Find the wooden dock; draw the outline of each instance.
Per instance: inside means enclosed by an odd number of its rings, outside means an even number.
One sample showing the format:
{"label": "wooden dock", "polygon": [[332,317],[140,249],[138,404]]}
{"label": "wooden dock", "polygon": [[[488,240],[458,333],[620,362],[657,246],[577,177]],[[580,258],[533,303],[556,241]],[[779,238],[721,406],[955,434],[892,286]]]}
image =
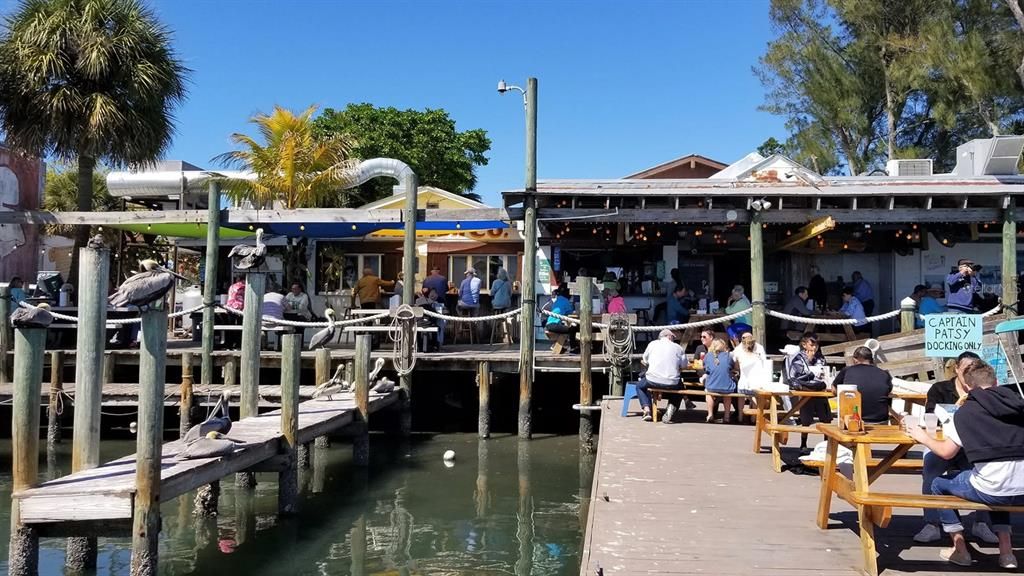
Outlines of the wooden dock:
{"label": "wooden dock", "polygon": [[[18,502],[22,523],[38,529],[41,535],[76,535],[86,532],[97,534],[125,535],[131,528],[136,473],[135,456],[130,455],[97,467],[44,483],[34,488],[14,493],[13,498]],[[244,443],[229,457],[177,461],[176,456],[184,445],[178,440],[163,445],[161,463],[160,501],[166,501],[232,474],[253,469],[273,469],[273,462],[280,452],[282,439],[280,411],[273,411],[235,422],[228,436]],[[346,393],[329,400],[309,400],[299,404],[298,441],[304,444],[353,422],[356,407],[353,393]],[[369,412],[379,411],[399,401],[398,391],[387,394],[370,394]]]}
{"label": "wooden dock", "polygon": [[[621,400],[603,402],[599,444],[580,572],[584,576],[593,576],[600,567],[605,575],[636,574],[713,574],[717,576],[840,574],[860,574],[863,563],[855,510],[843,501],[833,500],[829,529],[820,531],[815,523],[820,485],[820,477],[773,473],[769,455],[750,452],[752,426],[705,424],[702,413],[690,412],[676,417],[684,422],[670,425],[643,423],[637,414],[620,418]],[[999,572],[995,545],[978,544],[968,535],[976,570],[952,567],[938,557],[939,549],[950,543],[916,544],[911,538],[922,525],[921,511],[897,509],[888,528],[876,528],[880,566],[883,575],[991,574]],[[886,474],[877,481],[884,491],[913,493],[920,490],[921,480],[918,474]],[[1015,548],[1023,545],[1016,537]]]}

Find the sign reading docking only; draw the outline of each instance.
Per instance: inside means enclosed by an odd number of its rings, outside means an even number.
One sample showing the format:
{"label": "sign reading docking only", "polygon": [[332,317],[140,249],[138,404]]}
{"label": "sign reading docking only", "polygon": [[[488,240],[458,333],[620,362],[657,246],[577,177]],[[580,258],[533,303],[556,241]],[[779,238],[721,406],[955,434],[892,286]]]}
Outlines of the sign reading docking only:
{"label": "sign reading docking only", "polygon": [[982,350],[982,332],[983,318],[979,315],[941,314],[924,316],[925,334],[925,352],[927,357],[955,357],[964,352],[969,351],[980,354]]}

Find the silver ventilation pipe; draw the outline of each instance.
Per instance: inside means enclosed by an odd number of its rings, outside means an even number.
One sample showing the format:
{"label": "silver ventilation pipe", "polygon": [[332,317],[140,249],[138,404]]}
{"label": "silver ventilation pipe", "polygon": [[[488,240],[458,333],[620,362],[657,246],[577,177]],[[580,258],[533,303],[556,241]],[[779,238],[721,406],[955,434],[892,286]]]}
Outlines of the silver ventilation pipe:
{"label": "silver ventilation pipe", "polygon": [[376,158],[363,161],[355,168],[352,186],[358,186],[373,178],[384,176],[398,179],[406,197],[406,204],[402,212],[402,219],[404,224],[403,265],[403,286],[402,299],[403,303],[411,306],[414,302],[416,270],[416,218],[418,178],[410,167],[400,160],[387,158]]}

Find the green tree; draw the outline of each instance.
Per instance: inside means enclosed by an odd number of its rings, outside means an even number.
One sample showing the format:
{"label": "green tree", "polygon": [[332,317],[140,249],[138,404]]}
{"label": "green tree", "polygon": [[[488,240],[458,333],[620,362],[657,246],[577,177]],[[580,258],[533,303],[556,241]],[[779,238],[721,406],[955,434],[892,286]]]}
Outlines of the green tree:
{"label": "green tree", "polygon": [[[332,135],[349,134],[357,141],[353,153],[360,158],[388,157],[403,161],[416,172],[420,185],[433,186],[477,200],[479,196],[473,192],[477,182],[476,167],[487,165],[491,142],[482,128],[458,132],[455,122],[446,111],[437,109],[415,110],[400,110],[392,107],[378,108],[369,103],[350,104],[343,110],[326,109],[316,122],[319,133]],[[384,179],[375,179],[362,185],[363,196],[369,201],[392,195],[392,183]]]}
{"label": "green tree", "polygon": [[[44,192],[43,209],[52,212],[76,211],[79,207],[79,200],[78,177],[77,169],[60,166],[50,166],[47,170]],[[120,209],[120,202],[109,194],[107,187],[105,174],[103,170],[96,170],[92,177],[92,200],[89,207],[89,211],[115,211]],[[46,234],[58,235],[74,239],[77,226],[56,224],[46,226]],[[105,229],[104,234],[112,233]],[[88,231],[90,227],[83,227]]]}
{"label": "green tree", "polygon": [[757,148],[757,152],[766,158],[776,154],[787,155],[787,150],[785,143],[780,142],[773,137],[770,137]]}
{"label": "green tree", "polygon": [[[89,211],[93,204],[94,170],[98,161],[116,167],[155,161],[169,145],[173,130],[172,110],[185,96],[187,70],[173,52],[170,33],[139,0],[23,0],[16,11],[7,18],[0,33],[0,126],[11,146],[39,155],[51,155],[63,161],[77,161],[78,211]],[[82,226],[76,232],[69,282],[77,283],[78,250],[88,238],[89,228]]]}
{"label": "green tree", "polygon": [[[278,205],[285,209],[339,206],[347,204],[353,194],[349,189],[357,161],[351,157],[354,140],[346,134],[319,134],[314,131],[313,117],[317,109],[314,105],[297,114],[289,110],[276,106],[271,114],[257,113],[250,120],[260,136],[254,137],[238,133],[232,134],[231,139],[240,148],[217,156],[213,160],[225,166],[243,169],[253,173],[253,179],[224,179],[226,193],[237,202],[251,202],[256,208],[268,208]],[[293,279],[296,273],[308,274],[305,264],[307,241],[303,238],[298,243],[289,238],[285,264],[286,275]]]}

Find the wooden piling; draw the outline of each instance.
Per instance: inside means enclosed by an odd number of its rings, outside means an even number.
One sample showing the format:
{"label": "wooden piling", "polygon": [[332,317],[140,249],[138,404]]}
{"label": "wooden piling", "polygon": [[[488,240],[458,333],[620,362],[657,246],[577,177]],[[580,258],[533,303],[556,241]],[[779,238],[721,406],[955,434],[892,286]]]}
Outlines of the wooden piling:
{"label": "wooden piling", "polygon": [[217,298],[217,285],[219,254],[219,220],[221,183],[212,181],[208,185],[208,206],[207,237],[204,274],[202,337],[201,382],[203,388],[208,389],[213,383],[213,374],[214,368],[213,353],[215,334],[214,328],[215,322],[214,306]]}
{"label": "wooden piling", "polygon": [[198,489],[194,498],[194,513],[197,517],[206,518],[216,517],[218,514],[219,502],[219,498],[221,490],[219,481],[215,481],[203,486]]}
{"label": "wooden piling", "polygon": [[[14,334],[14,348],[15,352],[13,378],[14,386],[12,416],[13,486],[12,493],[17,493],[35,486],[38,478],[40,412],[39,407],[46,336],[46,329],[17,329]],[[11,521],[11,533],[9,551],[8,571],[11,576],[36,576],[38,572],[38,530],[21,524],[18,500],[12,498]]]}
{"label": "wooden piling", "polygon": [[12,380],[9,361],[9,354],[12,348],[12,336],[10,319],[10,315],[13,311],[12,306],[14,305],[11,299],[10,290],[9,286],[0,286],[0,384],[9,384]]}
{"label": "wooden piling", "polygon": [[136,472],[132,535],[131,576],[156,576],[158,565],[158,546],[161,523],[160,502],[160,477],[163,436],[163,393],[166,380],[167,312],[162,309],[149,309],[142,314],[142,339],[139,362],[139,405],[136,457]]}
{"label": "wooden piling", "polygon": [[534,375],[534,365],[537,277],[537,260],[536,255],[538,243],[536,194],[537,184],[537,104],[538,83],[536,78],[529,77],[525,95],[526,119],[526,139],[524,197],[523,203],[524,215],[524,249],[522,265],[522,291],[520,355],[520,386],[518,420],[518,437],[528,440],[532,435],[532,390]]}
{"label": "wooden piling", "polygon": [[223,369],[223,383],[225,387],[232,388],[238,385],[238,372],[237,363],[234,357],[229,357],[225,362]]}
{"label": "wooden piling", "polygon": [[371,337],[369,334],[358,334],[355,340],[354,383],[353,387],[356,407],[352,425],[353,433],[353,463],[358,466],[369,466],[369,436],[368,419],[369,415],[368,404]]}
{"label": "wooden piling", "polygon": [[[75,406],[73,420],[72,473],[100,466],[100,439],[102,392],[103,385],[112,382],[114,376],[115,356],[105,353],[108,285],[109,280],[110,250],[82,247],[79,254],[78,319],[75,366]],[[68,538],[65,565],[68,571],[77,572],[96,569],[97,545],[95,537]],[[162,326],[159,331],[166,332]]]}
{"label": "wooden piling", "polygon": [[764,266],[763,232],[762,223],[762,213],[758,210],[750,210],[751,219],[749,229],[751,286],[752,320],[753,335],[762,346],[766,345],[765,317]]}
{"label": "wooden piling", "polygon": [[580,298],[580,307],[579,311],[580,323],[579,339],[580,343],[580,383],[579,438],[582,452],[593,452],[593,413],[589,408],[593,401],[592,384],[592,294],[593,282],[591,277],[581,276],[577,280],[577,288]]}
{"label": "wooden piling", "polygon": [[1001,261],[1002,289],[1002,304],[1014,307],[1014,308],[1004,308],[1003,312],[1011,318],[1022,313],[1022,311],[1014,311],[1018,301],[1017,241],[1016,200],[1011,196],[1004,199],[1005,205],[1003,212],[1002,233],[1002,256]]}
{"label": "wooden piling", "polygon": [[[354,523],[350,533],[350,543],[351,555],[350,574],[353,576],[366,576],[366,557],[367,549],[366,526],[366,519],[365,514],[361,514]],[[402,574],[401,570],[399,570],[398,574]]]}
{"label": "wooden piling", "polygon": [[[261,328],[262,304],[265,288],[265,274],[261,272],[251,272],[246,275],[246,283],[244,300],[246,304],[244,309],[241,348],[240,371],[241,396],[240,401],[240,418],[253,417],[258,415],[261,338],[262,338]],[[243,488],[254,488],[256,484],[255,474],[251,472],[241,472],[236,474],[236,486]]]}
{"label": "wooden piling", "polygon": [[61,350],[55,350],[50,353],[51,370],[47,416],[47,451],[52,449],[62,441],[61,419],[63,402],[61,396],[63,392],[65,357],[65,352]]}
{"label": "wooden piling", "polygon": [[298,472],[297,463],[299,386],[300,382],[302,337],[301,333],[282,334],[281,375],[281,430],[283,437],[281,452],[286,457],[288,464],[279,473],[278,510],[281,515],[296,514],[298,507]]}
{"label": "wooden piling", "polygon": [[490,505],[490,497],[488,476],[489,474],[489,442],[478,441],[478,467],[476,483],[476,488],[474,497],[476,518],[479,520],[486,518]]}
{"label": "wooden piling", "polygon": [[179,437],[184,437],[192,425],[193,397],[193,377],[192,352],[183,352],[181,356],[181,375],[179,413]]}
{"label": "wooden piling", "polygon": [[[318,348],[315,353],[315,383],[318,385],[326,381],[332,377],[331,354],[327,348]],[[316,445],[330,445],[327,436],[315,438]],[[306,454],[304,458],[300,457],[300,461],[304,459],[304,464],[300,463],[304,468],[309,466],[308,445],[303,450]],[[351,380],[346,381],[351,382]]]}
{"label": "wooden piling", "polygon": [[485,361],[479,363],[478,368],[477,378],[479,402],[478,423],[478,434],[480,438],[489,438],[490,434],[490,389],[491,379],[490,362]]}
{"label": "wooden piling", "polygon": [[905,333],[915,330],[916,308],[917,303],[912,298],[906,297],[901,302],[901,312],[900,316],[901,320],[901,332]]}
{"label": "wooden piling", "polygon": [[516,537],[519,543],[518,555],[514,567],[514,575],[519,576],[529,576],[533,574],[534,522],[534,503],[532,498],[530,464],[530,443],[521,441],[518,443],[517,460],[518,496]]}

